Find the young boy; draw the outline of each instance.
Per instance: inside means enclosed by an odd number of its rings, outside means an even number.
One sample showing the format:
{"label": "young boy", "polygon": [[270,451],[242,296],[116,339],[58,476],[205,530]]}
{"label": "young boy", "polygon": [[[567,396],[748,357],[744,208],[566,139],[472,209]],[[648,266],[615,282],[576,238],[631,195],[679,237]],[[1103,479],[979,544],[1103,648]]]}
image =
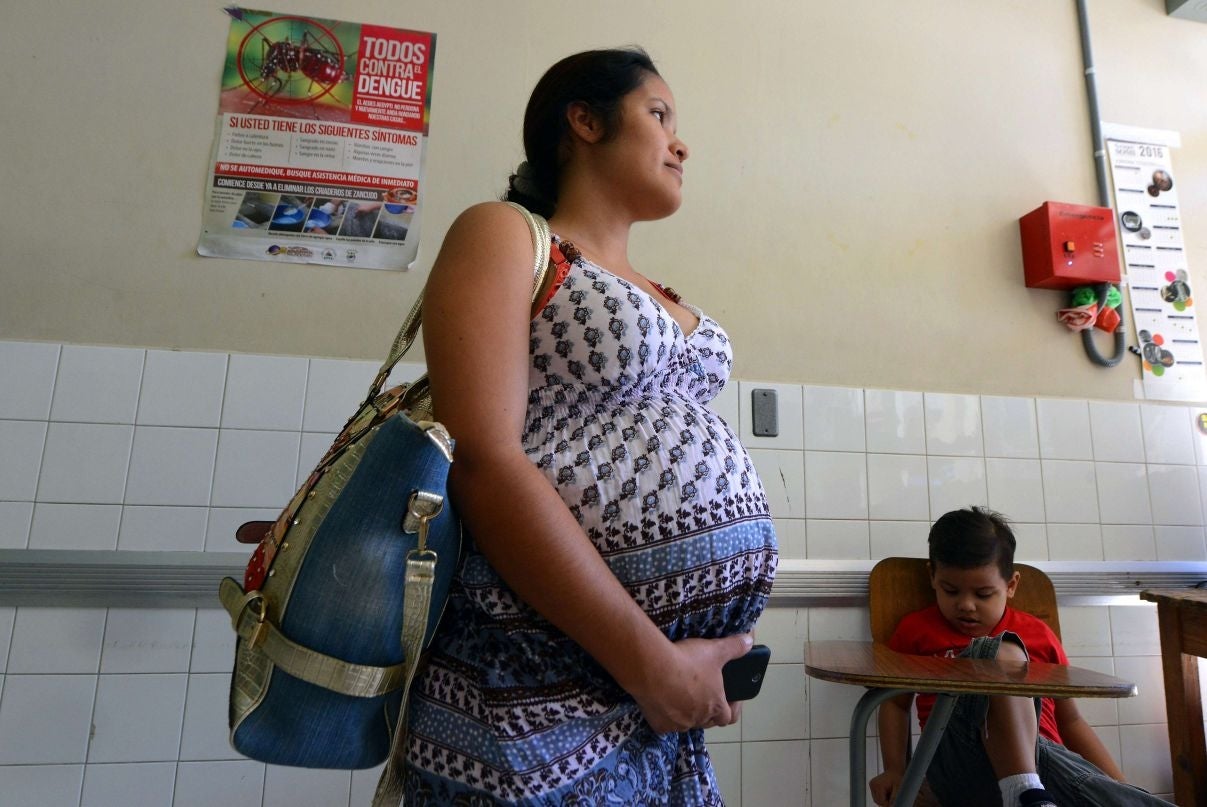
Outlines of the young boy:
{"label": "young boy", "polygon": [[[955,806],[1054,807],[1168,804],[1123,780],[1123,774],[1090,726],[1084,721],[1072,699],[964,695],[959,698],[926,777],[932,791],[942,804]],[[1012,565],[1016,541],[1004,517],[985,508],[975,507],[946,513],[933,526],[929,535],[929,570],[937,604],[903,617],[888,645],[897,652],[934,656],[1013,659],[1069,664],[1059,640],[1042,620],[1007,606],[1020,581]],[[873,798],[877,805],[890,805],[899,790],[905,769],[910,708],[915,696],[908,694],[882,704],[878,713],[884,771],[869,782]],[[924,726],[937,696],[917,695],[919,723]]]}

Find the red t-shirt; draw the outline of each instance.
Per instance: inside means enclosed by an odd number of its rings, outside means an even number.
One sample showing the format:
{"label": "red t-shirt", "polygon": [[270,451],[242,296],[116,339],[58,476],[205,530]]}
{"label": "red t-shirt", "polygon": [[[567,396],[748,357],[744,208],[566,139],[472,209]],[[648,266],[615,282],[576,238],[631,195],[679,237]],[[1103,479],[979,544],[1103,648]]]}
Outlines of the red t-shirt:
{"label": "red t-shirt", "polygon": [[[957,631],[946,621],[936,604],[904,616],[889,642],[889,647],[898,652],[917,655],[953,657],[958,655],[971,643],[971,637]],[[1011,631],[1021,638],[1031,659],[1051,663],[1068,664],[1068,659],[1058,638],[1043,621],[1027,613],[1007,607],[1002,618],[988,635],[995,636],[1005,631]],[[1054,701],[1050,698],[1042,698],[1039,728],[1041,734],[1056,743],[1062,743],[1056,723]],[[920,727],[924,727],[936,699],[935,694],[918,694],[916,700]]]}

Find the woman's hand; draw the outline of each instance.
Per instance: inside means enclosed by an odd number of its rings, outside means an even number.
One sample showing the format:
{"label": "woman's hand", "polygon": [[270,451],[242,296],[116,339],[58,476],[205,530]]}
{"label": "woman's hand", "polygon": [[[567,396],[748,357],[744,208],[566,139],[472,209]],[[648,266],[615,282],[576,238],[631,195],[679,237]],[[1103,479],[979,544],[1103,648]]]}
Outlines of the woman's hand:
{"label": "woman's hand", "polygon": [[740,704],[726,701],[721,671],[725,663],[746,653],[754,643],[749,633],[717,639],[687,639],[671,644],[664,658],[650,668],[645,683],[632,687],[630,691],[647,721],[657,733],[677,732],[697,728],[711,728],[730,725],[737,721],[741,712]]}

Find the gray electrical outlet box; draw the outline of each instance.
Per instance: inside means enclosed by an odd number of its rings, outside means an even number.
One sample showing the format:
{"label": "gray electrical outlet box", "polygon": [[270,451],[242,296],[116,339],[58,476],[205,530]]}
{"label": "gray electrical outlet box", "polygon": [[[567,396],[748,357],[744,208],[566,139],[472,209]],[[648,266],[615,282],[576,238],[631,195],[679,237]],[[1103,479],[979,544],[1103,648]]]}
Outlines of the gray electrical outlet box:
{"label": "gray electrical outlet box", "polygon": [[761,388],[752,390],[752,432],[755,436],[764,437],[773,437],[778,436],[778,411],[777,392],[772,389]]}
{"label": "gray electrical outlet box", "polygon": [[1166,0],[1166,8],[1169,15],[1179,18],[1207,22],[1207,0]]}

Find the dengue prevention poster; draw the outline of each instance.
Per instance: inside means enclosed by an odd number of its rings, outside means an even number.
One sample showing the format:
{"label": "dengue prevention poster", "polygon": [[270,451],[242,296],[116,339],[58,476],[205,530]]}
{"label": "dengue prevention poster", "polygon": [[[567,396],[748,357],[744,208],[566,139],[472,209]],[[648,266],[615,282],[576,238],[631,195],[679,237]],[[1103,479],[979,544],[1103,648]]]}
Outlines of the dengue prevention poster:
{"label": "dengue prevention poster", "polygon": [[430,112],[435,33],[230,7],[230,25],[198,252],[204,256],[398,270],[410,268],[418,253],[424,157]]}

